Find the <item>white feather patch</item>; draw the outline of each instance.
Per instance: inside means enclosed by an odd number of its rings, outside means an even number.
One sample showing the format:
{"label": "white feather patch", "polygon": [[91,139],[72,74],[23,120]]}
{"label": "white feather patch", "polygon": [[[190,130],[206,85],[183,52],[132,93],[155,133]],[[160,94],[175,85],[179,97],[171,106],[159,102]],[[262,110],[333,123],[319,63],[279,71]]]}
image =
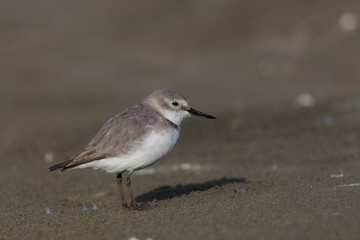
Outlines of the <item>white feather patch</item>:
{"label": "white feather patch", "polygon": [[169,128],[163,131],[152,130],[144,139],[142,143],[135,149],[129,153],[120,155],[120,156],[94,161],[81,165],[75,168],[89,168],[98,169],[106,172],[113,173],[118,173],[126,171],[132,171],[144,168],[154,163],[164,157],[167,153],[171,151],[178,139],[180,132],[179,130],[173,128]]}

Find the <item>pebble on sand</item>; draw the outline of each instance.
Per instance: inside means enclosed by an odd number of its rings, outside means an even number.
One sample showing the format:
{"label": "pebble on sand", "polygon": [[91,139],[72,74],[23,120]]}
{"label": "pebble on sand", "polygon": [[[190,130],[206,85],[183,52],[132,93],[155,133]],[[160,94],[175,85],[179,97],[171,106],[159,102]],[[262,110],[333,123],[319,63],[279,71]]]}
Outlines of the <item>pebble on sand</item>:
{"label": "pebble on sand", "polygon": [[313,107],[315,103],[315,97],[312,95],[308,93],[302,93],[304,94],[300,94],[296,99],[296,103],[301,107],[305,107],[310,108],[308,107]]}
{"label": "pebble on sand", "polygon": [[51,215],[54,213],[48,208],[45,209],[46,214]]}
{"label": "pebble on sand", "polygon": [[341,15],[338,22],[340,27],[343,31],[350,32],[354,31],[357,28],[358,24],[358,20],[357,16],[353,13],[349,12],[346,12]]}
{"label": "pebble on sand", "polygon": [[49,152],[46,152],[44,156],[44,160],[46,163],[50,163],[54,161],[54,154],[52,152],[48,151]]}

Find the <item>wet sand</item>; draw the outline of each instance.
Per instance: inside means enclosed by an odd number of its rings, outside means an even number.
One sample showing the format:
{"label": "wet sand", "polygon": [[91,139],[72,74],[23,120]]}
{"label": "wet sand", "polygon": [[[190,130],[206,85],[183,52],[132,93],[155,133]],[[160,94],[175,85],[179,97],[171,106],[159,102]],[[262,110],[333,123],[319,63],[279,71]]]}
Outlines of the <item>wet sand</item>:
{"label": "wet sand", "polygon": [[[0,99],[1,114],[0,207],[0,239],[154,239],[357,239],[360,234],[360,148],[360,104],[359,57],[353,51],[359,47],[359,28],[351,29],[351,16],[359,19],[360,7],[358,2],[296,1],[291,4],[283,1],[257,2],[215,1],[203,6],[188,2],[174,6],[167,4],[142,5],[120,4],[99,6],[62,3],[57,6],[36,4],[19,10],[11,2],[7,3],[9,11],[1,9],[4,27],[1,40],[2,61]],[[193,118],[184,121],[179,141],[171,153],[155,165],[134,174],[132,179],[137,201],[150,207],[143,211],[124,210],[121,206],[115,176],[92,170],[72,171],[66,174],[48,173],[48,166],[67,159],[81,150],[106,120],[129,105],[135,104],[156,88],[172,88],[181,91],[195,108],[216,116],[216,121]]]}

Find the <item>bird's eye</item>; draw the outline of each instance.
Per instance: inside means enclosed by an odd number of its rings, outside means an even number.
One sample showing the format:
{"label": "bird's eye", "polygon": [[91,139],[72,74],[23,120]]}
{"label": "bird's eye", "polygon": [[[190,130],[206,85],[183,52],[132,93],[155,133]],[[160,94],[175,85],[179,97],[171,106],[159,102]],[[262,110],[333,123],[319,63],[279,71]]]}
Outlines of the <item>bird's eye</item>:
{"label": "bird's eye", "polygon": [[178,106],[178,102],[172,102],[172,105],[177,106]]}

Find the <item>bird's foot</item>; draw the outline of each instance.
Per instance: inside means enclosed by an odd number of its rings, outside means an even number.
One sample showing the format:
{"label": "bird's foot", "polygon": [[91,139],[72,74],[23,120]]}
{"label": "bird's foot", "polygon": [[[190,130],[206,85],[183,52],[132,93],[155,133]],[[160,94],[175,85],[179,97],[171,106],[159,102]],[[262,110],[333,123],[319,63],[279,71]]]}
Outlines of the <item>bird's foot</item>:
{"label": "bird's foot", "polygon": [[141,205],[141,206],[135,202],[132,202],[131,204],[131,208],[134,210],[142,211],[143,210],[149,210],[150,208],[150,206],[148,205],[144,205],[146,204]]}
{"label": "bird's foot", "polygon": [[139,211],[143,210],[142,207],[141,207],[134,201],[131,202],[131,207],[135,210],[139,210]]}
{"label": "bird's foot", "polygon": [[126,202],[122,202],[122,205],[124,209],[129,209],[130,208],[128,204]]}

